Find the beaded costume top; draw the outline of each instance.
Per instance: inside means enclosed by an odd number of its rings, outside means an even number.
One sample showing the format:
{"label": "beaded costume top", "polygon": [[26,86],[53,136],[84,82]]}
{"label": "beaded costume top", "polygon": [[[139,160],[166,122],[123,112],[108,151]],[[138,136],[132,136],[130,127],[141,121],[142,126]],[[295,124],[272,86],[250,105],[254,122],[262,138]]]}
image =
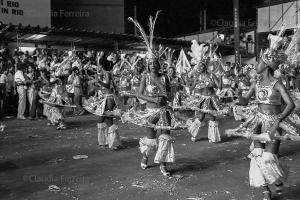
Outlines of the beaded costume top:
{"label": "beaded costume top", "polygon": [[151,80],[150,74],[147,74],[146,77],[146,92],[148,96],[155,97],[162,96],[166,96],[167,92],[166,93],[165,81],[165,77],[163,76],[161,76],[161,82],[164,86],[164,88],[162,89],[157,85],[156,85],[154,81]]}
{"label": "beaded costume top", "polygon": [[200,74],[199,78],[198,79],[196,84],[195,89],[201,89],[210,87],[214,87],[215,85],[212,75],[204,74]]}
{"label": "beaded costume top", "polygon": [[274,89],[274,87],[278,80],[276,78],[274,81],[269,84],[271,85],[263,86],[260,83],[260,81],[257,82],[256,87],[256,99],[259,104],[277,105],[281,105],[281,96],[279,92]]}

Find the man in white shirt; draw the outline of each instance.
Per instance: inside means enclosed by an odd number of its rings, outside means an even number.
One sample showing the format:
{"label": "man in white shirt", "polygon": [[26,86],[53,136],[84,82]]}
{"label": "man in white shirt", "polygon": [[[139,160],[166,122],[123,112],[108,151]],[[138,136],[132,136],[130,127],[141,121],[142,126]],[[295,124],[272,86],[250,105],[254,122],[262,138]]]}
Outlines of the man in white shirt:
{"label": "man in white shirt", "polygon": [[22,70],[22,65],[18,65],[17,68],[17,70],[15,74],[14,80],[16,84],[17,88],[18,95],[19,97],[18,106],[18,110],[17,119],[27,119],[24,117],[24,113],[26,108],[26,91],[27,89],[26,84],[26,80],[24,74]]}

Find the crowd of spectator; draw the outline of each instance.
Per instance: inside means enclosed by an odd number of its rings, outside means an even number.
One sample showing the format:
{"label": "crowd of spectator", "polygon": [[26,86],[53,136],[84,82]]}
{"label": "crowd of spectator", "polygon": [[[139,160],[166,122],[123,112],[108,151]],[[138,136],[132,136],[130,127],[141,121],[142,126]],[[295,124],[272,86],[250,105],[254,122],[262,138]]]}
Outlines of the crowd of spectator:
{"label": "crowd of spectator", "polygon": [[0,51],[0,117],[16,117],[19,119],[38,119],[43,118],[43,107],[39,100],[39,92],[45,85],[49,84],[50,76],[53,72],[59,66],[65,65],[67,69],[67,73],[62,75],[64,75],[68,91],[69,94],[77,108],[74,110],[74,114],[79,115],[84,113],[81,103],[82,97],[87,94],[87,77],[93,76],[96,73],[97,69],[96,57],[99,52],[93,51],[83,51],[74,53],[71,60],[70,59],[69,51],[59,51],[40,49],[30,53],[28,51],[24,52],[16,50],[12,52],[5,48]]}

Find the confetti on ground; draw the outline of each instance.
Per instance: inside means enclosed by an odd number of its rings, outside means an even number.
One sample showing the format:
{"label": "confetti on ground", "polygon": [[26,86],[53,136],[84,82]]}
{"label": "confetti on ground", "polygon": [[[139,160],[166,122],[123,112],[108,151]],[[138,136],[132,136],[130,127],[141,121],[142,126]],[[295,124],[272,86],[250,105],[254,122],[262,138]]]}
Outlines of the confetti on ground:
{"label": "confetti on ground", "polygon": [[144,187],[141,182],[134,182],[131,186],[140,188],[144,188]]}
{"label": "confetti on ground", "polygon": [[198,197],[189,197],[185,199],[190,200],[204,200],[201,196],[200,198]]}
{"label": "confetti on ground", "polygon": [[174,178],[178,180],[182,179],[184,176],[180,175],[172,175],[171,178]]}
{"label": "confetti on ground", "polygon": [[86,155],[75,155],[77,156],[73,156],[73,159],[77,160],[78,159],[85,159],[89,157]]}
{"label": "confetti on ground", "polygon": [[58,187],[59,186],[54,185],[49,185],[48,188],[49,191],[54,192],[58,192],[62,190]]}

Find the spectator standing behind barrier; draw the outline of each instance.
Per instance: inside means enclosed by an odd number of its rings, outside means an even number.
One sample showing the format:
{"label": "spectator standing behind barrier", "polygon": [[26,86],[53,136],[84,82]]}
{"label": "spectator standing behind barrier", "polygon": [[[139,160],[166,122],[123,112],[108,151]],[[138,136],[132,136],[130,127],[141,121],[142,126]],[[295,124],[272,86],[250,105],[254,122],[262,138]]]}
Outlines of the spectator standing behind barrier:
{"label": "spectator standing behind barrier", "polygon": [[29,105],[29,119],[33,120],[34,119],[42,116],[42,109],[38,101],[38,98],[39,82],[41,82],[41,78],[39,79],[36,69],[33,66],[29,65],[28,67],[28,71],[27,76],[29,80],[29,84],[27,92],[27,94]]}
{"label": "spectator standing behind barrier", "polygon": [[17,87],[18,97],[19,97],[18,104],[18,110],[17,119],[26,119],[24,115],[26,106],[26,95],[27,85],[26,87],[27,82],[25,77],[23,71],[22,71],[25,67],[24,63],[23,65],[18,64],[17,67],[17,71],[16,71],[14,79]]}

